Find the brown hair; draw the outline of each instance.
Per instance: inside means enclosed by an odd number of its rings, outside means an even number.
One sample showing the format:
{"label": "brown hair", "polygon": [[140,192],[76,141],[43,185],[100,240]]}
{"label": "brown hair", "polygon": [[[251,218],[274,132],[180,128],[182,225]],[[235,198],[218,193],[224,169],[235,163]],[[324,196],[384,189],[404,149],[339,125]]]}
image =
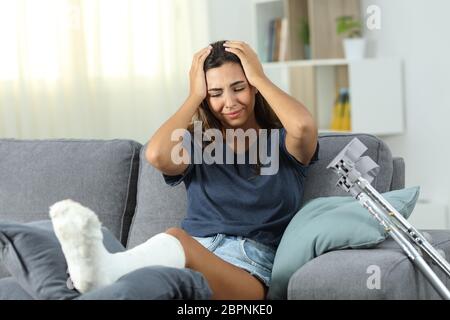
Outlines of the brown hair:
{"label": "brown hair", "polygon": [[[255,102],[254,111],[256,120],[259,126],[263,129],[269,129],[269,137],[270,135],[271,129],[279,129],[283,127],[279,119],[261,93],[257,92],[255,96]],[[239,64],[243,71],[244,69],[238,56],[233,53],[226,51],[223,45],[225,41],[219,41],[211,44],[212,48],[211,52],[204,62],[204,73],[210,69],[219,67],[226,63],[234,63]],[[205,97],[198,109],[187,129],[193,134],[194,128],[194,121],[202,121],[202,133],[209,129],[217,129],[222,132],[224,128],[218,119],[213,114],[209,108],[207,100]],[[261,165],[258,154],[256,169],[257,175],[259,175]],[[204,142],[203,148],[204,147],[213,141],[209,142]]]}

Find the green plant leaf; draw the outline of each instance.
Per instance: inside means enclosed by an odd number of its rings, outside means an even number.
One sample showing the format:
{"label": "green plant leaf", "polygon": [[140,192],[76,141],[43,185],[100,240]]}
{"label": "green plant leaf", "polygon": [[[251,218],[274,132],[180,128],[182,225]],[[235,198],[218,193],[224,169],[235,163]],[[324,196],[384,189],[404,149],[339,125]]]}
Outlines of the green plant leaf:
{"label": "green plant leaf", "polygon": [[361,32],[362,26],[361,21],[353,18],[352,16],[341,16],[336,19],[336,31],[338,35],[343,35],[351,38],[354,37],[361,36]]}
{"label": "green plant leaf", "polygon": [[308,21],[304,18],[302,18],[299,24],[299,36],[302,41],[304,45],[310,44],[310,34],[309,25]]}

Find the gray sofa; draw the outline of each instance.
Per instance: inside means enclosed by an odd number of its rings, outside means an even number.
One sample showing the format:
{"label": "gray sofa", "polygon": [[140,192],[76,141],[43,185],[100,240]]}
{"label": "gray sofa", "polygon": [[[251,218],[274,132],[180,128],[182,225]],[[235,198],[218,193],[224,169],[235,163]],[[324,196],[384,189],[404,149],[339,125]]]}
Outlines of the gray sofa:
{"label": "gray sofa", "polygon": [[[0,221],[10,221],[25,222],[48,219],[48,207],[59,200],[70,198],[81,203],[95,211],[104,225],[128,248],[132,248],[152,236],[173,226],[179,226],[186,209],[186,192],[183,184],[171,188],[165,184],[161,174],[145,161],[144,152],[145,146],[130,140],[22,140],[2,139],[0,145]],[[288,299],[433,299],[438,297],[431,287],[415,269],[393,240],[389,239],[372,249],[332,251],[315,258],[299,269],[290,279],[288,290]],[[378,163],[382,169],[372,184],[380,193],[403,188],[405,168],[403,158],[393,158],[387,145],[373,135],[329,133],[320,135],[320,160],[310,170],[306,183],[305,200],[326,196],[349,196],[335,186],[337,176],[325,167],[354,136],[358,137],[369,149],[366,154]],[[24,299],[28,297],[0,263],[0,295],[13,299]],[[366,270],[369,265],[380,266],[382,278],[381,288],[374,290],[368,289],[366,283],[368,276]],[[446,230],[429,231],[436,246],[442,249],[450,256],[450,232]]]}

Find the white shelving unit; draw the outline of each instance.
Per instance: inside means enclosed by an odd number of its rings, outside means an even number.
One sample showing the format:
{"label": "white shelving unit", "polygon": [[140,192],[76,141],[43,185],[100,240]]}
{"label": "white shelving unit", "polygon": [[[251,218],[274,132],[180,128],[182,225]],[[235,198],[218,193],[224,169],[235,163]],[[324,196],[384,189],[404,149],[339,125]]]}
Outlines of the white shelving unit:
{"label": "white shelving unit", "polygon": [[345,59],[317,59],[313,60],[295,60],[279,62],[272,62],[264,63],[264,66],[267,68],[294,67],[298,67],[319,66],[329,66],[348,65],[349,61]]}
{"label": "white shelving unit", "polygon": [[293,61],[286,62],[268,63],[263,65],[266,75],[279,87],[296,98],[307,106],[316,118],[320,132],[328,132],[331,121],[331,116],[336,98],[337,90],[340,86],[337,67],[341,67],[348,78],[348,86],[350,90],[350,102],[352,109],[351,123],[353,132],[363,132],[380,136],[385,135],[401,134],[404,129],[403,106],[402,67],[401,59],[369,59],[349,61],[342,59]]}
{"label": "white shelving unit", "polygon": [[[296,98],[307,106],[316,119],[321,132],[329,131],[333,109],[338,92],[341,87],[349,87],[351,110],[351,132],[363,132],[380,136],[385,135],[401,134],[404,130],[404,112],[402,74],[402,61],[397,58],[384,58],[353,60],[349,61],[343,58],[341,39],[337,39],[334,31],[336,15],[359,13],[359,0],[253,0],[254,36],[256,48],[262,61],[267,61],[268,36],[269,24],[272,19],[287,17],[289,21],[288,61],[263,63],[265,72],[272,82]],[[301,40],[294,34],[297,30],[296,21],[306,17],[310,23],[311,40],[313,60],[304,60]],[[313,57],[323,57],[318,60]]]}

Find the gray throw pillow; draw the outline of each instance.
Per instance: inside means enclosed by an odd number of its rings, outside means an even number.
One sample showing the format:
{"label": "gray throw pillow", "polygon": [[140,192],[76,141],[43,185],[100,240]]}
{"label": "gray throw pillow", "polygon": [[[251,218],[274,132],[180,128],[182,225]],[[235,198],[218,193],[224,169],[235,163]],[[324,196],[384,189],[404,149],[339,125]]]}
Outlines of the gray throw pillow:
{"label": "gray throw pillow", "polygon": [[0,301],[7,300],[33,300],[33,296],[32,298],[17,282],[14,278],[10,277],[8,277],[0,279]]}
{"label": "gray throw pillow", "polygon": [[[64,299],[74,299],[80,294],[68,285],[67,265],[58,240],[53,230],[51,220],[42,220],[28,223],[0,223],[0,260],[11,274],[25,291],[35,299],[43,300]],[[122,245],[107,228],[102,227],[104,246],[112,253],[126,250]]]}

